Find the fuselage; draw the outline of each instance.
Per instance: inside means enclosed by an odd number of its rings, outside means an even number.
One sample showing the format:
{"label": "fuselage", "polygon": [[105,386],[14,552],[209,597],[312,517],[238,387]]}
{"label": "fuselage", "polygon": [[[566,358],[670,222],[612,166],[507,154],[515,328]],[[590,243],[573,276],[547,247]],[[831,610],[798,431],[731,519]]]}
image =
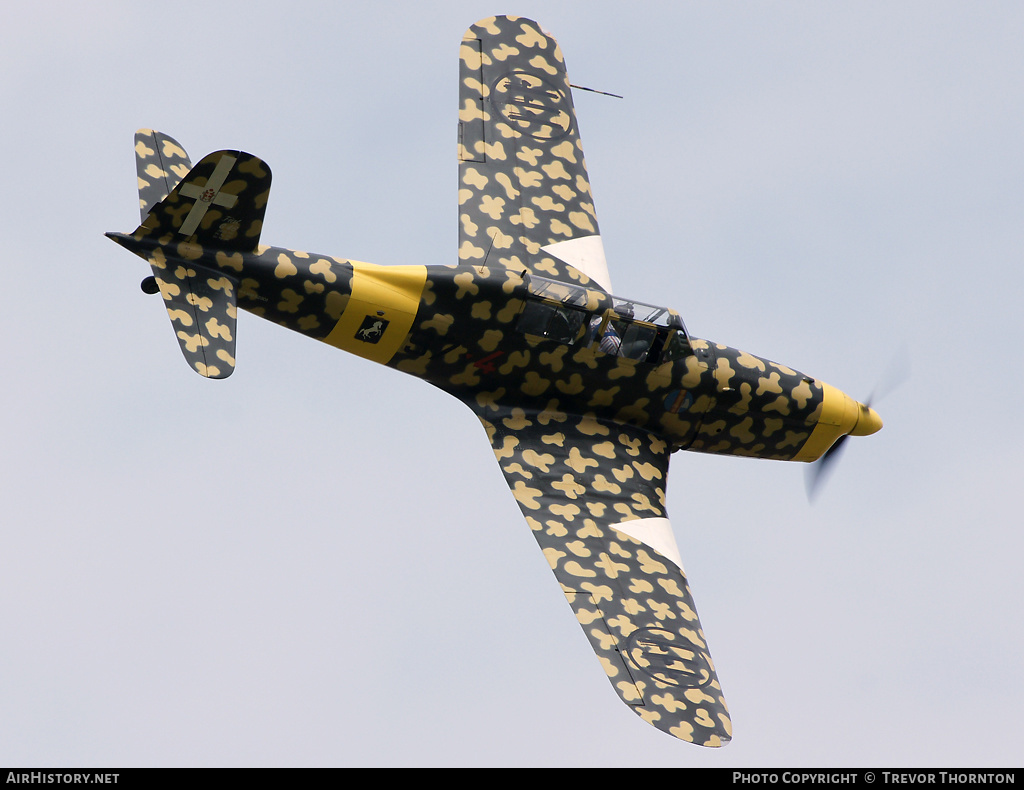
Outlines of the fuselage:
{"label": "fuselage", "polygon": [[511,405],[525,414],[563,413],[607,419],[639,427],[661,437],[674,449],[784,460],[815,461],[844,433],[870,434],[882,426],[876,414],[836,389],[794,369],[737,349],[689,336],[676,312],[618,298],[599,289],[581,275],[577,286],[500,266],[381,266],[276,247],[260,247],[255,254],[226,255],[189,244],[161,244],[150,236],[119,236],[117,240],[143,257],[194,267],[215,277],[227,276],[236,286],[238,307],[318,340],[424,379],[477,409]]}

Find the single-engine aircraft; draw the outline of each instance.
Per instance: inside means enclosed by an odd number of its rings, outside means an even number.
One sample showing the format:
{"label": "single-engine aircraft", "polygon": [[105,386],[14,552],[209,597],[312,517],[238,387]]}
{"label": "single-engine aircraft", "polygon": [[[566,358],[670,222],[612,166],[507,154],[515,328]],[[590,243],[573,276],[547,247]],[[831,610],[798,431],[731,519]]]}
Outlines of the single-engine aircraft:
{"label": "single-engine aircraft", "polygon": [[482,20],[467,30],[460,47],[458,159],[459,249],[454,265],[380,265],[259,244],[272,173],[261,159],[239,150],[217,150],[193,166],[181,145],[165,134],[141,129],[135,143],[142,223],[132,234],[106,234],[151,264],[142,290],[161,295],[186,362],[205,378],[226,378],[234,370],[237,307],[344,350],[423,379],[460,399],[480,419],[510,489],[618,696],[643,719],[678,739],[718,747],[731,739],[731,721],[666,511],[665,496],[670,453],[680,450],[802,462],[814,462],[843,437],[869,435],[882,427],[877,413],[834,387],[786,366],[690,335],[677,311],[613,294],[582,150],[565,63],[557,42],[530,19],[502,16]]}

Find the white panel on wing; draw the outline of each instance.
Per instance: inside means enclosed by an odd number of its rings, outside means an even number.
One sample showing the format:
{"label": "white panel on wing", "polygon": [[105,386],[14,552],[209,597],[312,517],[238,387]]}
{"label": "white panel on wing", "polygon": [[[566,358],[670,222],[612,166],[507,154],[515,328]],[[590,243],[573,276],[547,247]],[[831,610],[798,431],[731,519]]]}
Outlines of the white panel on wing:
{"label": "white panel on wing", "polygon": [[602,241],[600,235],[593,235],[580,237],[547,245],[540,249],[579,270],[595,281],[608,292],[611,293],[610,279]]}
{"label": "white panel on wing", "polygon": [[680,553],[668,518],[653,518],[638,519],[622,522],[612,525],[614,529],[638,540],[656,551],[663,556],[676,564],[680,570],[684,571]]}

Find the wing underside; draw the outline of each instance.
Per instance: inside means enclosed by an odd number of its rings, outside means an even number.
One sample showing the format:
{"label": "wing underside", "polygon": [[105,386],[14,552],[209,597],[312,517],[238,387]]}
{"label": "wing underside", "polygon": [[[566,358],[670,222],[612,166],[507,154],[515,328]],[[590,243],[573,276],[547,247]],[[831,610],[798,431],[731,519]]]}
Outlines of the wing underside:
{"label": "wing underside", "polygon": [[564,60],[556,41],[531,20],[514,17],[494,17],[477,22],[465,34],[460,50],[459,171],[460,260],[467,263],[526,268],[546,277],[585,283],[591,281],[610,292],[610,284]]}
{"label": "wing underside", "polygon": [[732,738],[729,714],[686,579],[663,503],[670,452],[663,441],[645,431],[589,417],[578,418],[555,412],[532,413],[491,407],[478,411],[507,482],[586,635],[619,697],[646,721],[677,738],[707,746],[720,746]]}

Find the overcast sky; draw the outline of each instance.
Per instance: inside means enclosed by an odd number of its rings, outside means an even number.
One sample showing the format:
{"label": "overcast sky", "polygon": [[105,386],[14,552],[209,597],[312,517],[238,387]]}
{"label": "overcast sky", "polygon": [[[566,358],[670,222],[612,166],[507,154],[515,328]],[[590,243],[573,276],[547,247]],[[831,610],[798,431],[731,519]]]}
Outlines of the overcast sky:
{"label": "overcast sky", "polygon": [[[472,2],[33,2],[0,6],[0,95],[3,385],[0,389],[0,764],[41,766],[268,765],[1019,766],[1024,727],[1022,532],[1022,297],[1024,293],[1024,7],[1015,2],[660,2],[533,2],[495,8]],[[132,133],[144,126],[175,136],[197,161],[209,151],[240,147],[265,159],[275,174],[262,242],[390,265],[456,262],[457,45],[469,24],[494,12],[532,16],[560,40],[573,83],[625,95],[623,100],[577,92],[577,111],[612,278],[620,295],[679,309],[693,334],[779,360],[865,399],[902,352],[912,361],[913,377],[877,404],[884,431],[849,443],[841,466],[813,507],[806,500],[801,465],[679,454],[672,459],[668,508],[734,723],[734,742],[716,751],[676,741],[635,717],[615,696],[507,488],[480,425],[467,409],[438,389],[246,315],[239,318],[236,373],[227,381],[206,381],[187,369],[159,300],[138,290],[148,267],[102,236],[138,225]]]}

